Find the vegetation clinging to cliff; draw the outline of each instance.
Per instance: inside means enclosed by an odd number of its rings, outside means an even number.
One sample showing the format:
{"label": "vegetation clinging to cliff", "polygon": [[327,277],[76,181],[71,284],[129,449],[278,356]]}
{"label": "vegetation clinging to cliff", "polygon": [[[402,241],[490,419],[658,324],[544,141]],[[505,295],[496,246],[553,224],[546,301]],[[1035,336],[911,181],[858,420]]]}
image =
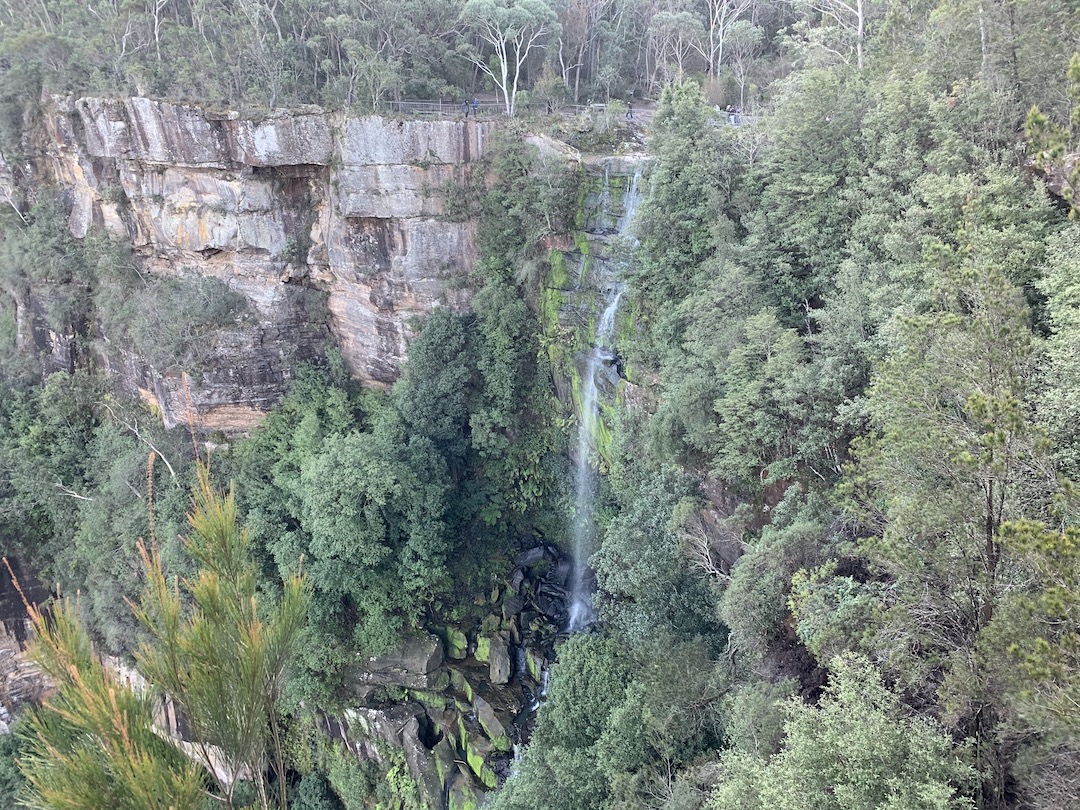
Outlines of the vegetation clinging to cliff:
{"label": "vegetation clinging to cliff", "polygon": [[[723,127],[695,82],[676,82],[664,96],[652,130],[656,162],[639,225],[641,245],[629,283],[634,317],[619,350],[636,371],[615,431],[601,514],[603,544],[594,558],[603,628],[564,645],[533,745],[496,806],[565,808],[892,807],[1058,808],[1076,804],[1076,617],[1075,500],[1064,474],[1076,474],[1076,228],[1024,164],[1026,150],[1061,152],[1019,126],[1033,103],[1060,127],[1072,119],[1065,70],[1079,30],[1075,8],[1050,2],[971,5],[948,1],[913,7],[824,4],[743,9],[767,30],[727,49],[746,58],[738,89],[770,103],[764,127]],[[304,373],[284,405],[224,462],[238,476],[266,587],[273,590],[301,551],[319,571],[299,694],[330,707],[345,700],[345,665],[429,618],[456,618],[508,563],[515,538],[558,534],[565,439],[531,310],[552,237],[570,229],[578,190],[572,173],[542,171],[528,151],[506,145],[493,162],[494,188],[476,207],[482,253],[472,313],[436,312],[414,344],[405,376],[388,396],[358,392],[335,363]],[[71,586],[95,577],[90,615],[111,647],[129,646],[132,632],[116,618],[140,511],[131,462],[142,450],[130,412],[103,397],[92,377],[74,374],[4,401],[5,536],[50,538],[43,554]],[[181,60],[176,95],[268,104],[312,98],[344,107],[394,94],[473,88],[448,54],[459,37],[451,25],[424,49],[431,70],[368,49],[389,6],[370,6],[353,18],[313,19],[310,55],[271,33],[270,17],[245,18],[211,3],[202,12],[238,25],[207,34],[208,67]],[[635,3],[601,6],[598,20],[564,30],[545,67],[533,62],[533,89],[548,96],[636,93],[707,64],[710,102],[732,97],[709,53],[694,54],[707,29],[692,9],[667,11]],[[195,30],[182,3],[157,41],[141,8],[131,19],[148,47],[114,62],[86,52],[87,75],[74,75],[65,53],[84,54],[70,27],[111,30],[73,7],[64,21],[45,14],[5,33],[8,58],[30,55],[5,76],[8,98],[38,87],[175,89],[155,64]],[[43,271],[96,290],[69,237],[32,219],[23,225],[48,262],[11,262],[23,274]],[[331,760],[315,768],[367,799],[376,791],[372,774]],[[236,5],[235,9],[279,9],[284,32],[306,21],[306,3]],[[256,44],[255,71],[237,69],[244,42]],[[320,801],[326,784],[308,773],[309,795]],[[175,512],[166,494],[156,514],[163,521]],[[588,59],[558,61],[576,43]],[[142,434],[168,453],[173,438]],[[756,92],[752,78],[780,80]],[[565,14],[599,6],[567,3]]]}
{"label": "vegetation clinging to cliff", "polygon": [[[1076,386],[1063,341],[1072,337],[1075,302],[1063,283],[1075,275],[1069,246],[1079,238],[1066,212],[1017,166],[1024,97],[983,80],[943,86],[933,70],[903,77],[882,68],[804,70],[787,79],[761,141],[751,132],[710,127],[705,101],[692,83],[671,88],[655,117],[650,198],[640,209],[641,248],[631,280],[636,331],[620,346],[647,382],[633,397],[653,407],[624,414],[619,433],[634,452],[614,466],[604,544],[593,557],[607,642],[593,677],[599,685],[617,665],[639,704],[679,683],[691,696],[672,695],[665,706],[682,724],[681,746],[642,753],[641,740],[656,740],[656,717],[634,718],[578,694],[606,723],[581,746],[542,721],[517,779],[496,806],[525,807],[532,794],[554,807],[849,807],[1060,807],[1076,803],[1066,762],[1078,745],[1071,717],[1051,714],[1075,691],[1073,644],[1031,623],[1073,616],[1077,582],[1069,548],[1076,512],[1073,488],[1052,459],[1071,464],[1076,437],[1063,432]],[[649,677],[671,658],[676,644],[712,658],[711,679],[669,675],[658,684]],[[568,644],[553,674],[553,687],[577,678],[586,653]],[[703,706],[721,713],[716,744],[696,719]],[[670,464],[683,468],[701,488],[671,489]],[[719,761],[695,757],[698,745],[724,751]],[[822,785],[805,793],[790,790],[792,783]],[[660,638],[665,654],[645,653]],[[624,757],[608,758],[613,738]]]}

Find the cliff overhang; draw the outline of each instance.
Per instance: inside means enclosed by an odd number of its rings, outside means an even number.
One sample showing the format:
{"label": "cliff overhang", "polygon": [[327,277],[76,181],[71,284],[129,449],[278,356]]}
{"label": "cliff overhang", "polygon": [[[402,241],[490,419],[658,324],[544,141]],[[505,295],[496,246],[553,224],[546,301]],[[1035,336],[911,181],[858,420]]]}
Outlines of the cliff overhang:
{"label": "cliff overhang", "polygon": [[[386,386],[398,377],[408,342],[425,315],[438,306],[467,307],[470,291],[466,279],[475,261],[475,223],[448,209],[442,187],[467,180],[487,151],[497,123],[472,120],[400,120],[376,115],[359,117],[312,108],[254,118],[190,105],[138,98],[52,98],[44,107],[40,133],[29,146],[35,182],[60,186],[71,200],[69,227],[75,237],[84,238],[96,227],[131,243],[148,275],[163,277],[215,277],[246,298],[251,316],[218,336],[211,361],[197,371],[155,368],[121,345],[103,359],[125,386],[159,408],[167,425],[187,421],[192,408],[200,428],[230,432],[249,430],[282,395],[298,362],[322,355],[328,340],[338,345],[352,374],[369,385]],[[46,355],[68,357],[66,347],[39,346]],[[317,307],[297,290],[316,292]]]}

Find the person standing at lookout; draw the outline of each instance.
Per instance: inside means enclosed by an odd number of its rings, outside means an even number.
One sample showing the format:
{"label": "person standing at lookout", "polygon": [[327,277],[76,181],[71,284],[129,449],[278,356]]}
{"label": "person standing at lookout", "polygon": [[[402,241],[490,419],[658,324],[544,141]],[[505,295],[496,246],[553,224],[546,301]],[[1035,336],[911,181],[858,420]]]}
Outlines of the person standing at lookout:
{"label": "person standing at lookout", "polygon": [[472,106],[474,120],[477,117],[479,104],[478,100],[475,96],[472,101]]}
{"label": "person standing at lookout", "polygon": [[470,104],[467,98],[463,102],[464,111],[464,115],[466,119],[469,117]]}

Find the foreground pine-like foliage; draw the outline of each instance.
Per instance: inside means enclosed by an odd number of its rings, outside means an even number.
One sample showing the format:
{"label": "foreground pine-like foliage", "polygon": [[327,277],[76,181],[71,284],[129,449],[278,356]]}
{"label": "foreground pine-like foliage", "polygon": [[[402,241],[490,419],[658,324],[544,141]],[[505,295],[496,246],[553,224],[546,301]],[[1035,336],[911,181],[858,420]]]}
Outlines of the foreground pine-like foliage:
{"label": "foreground pine-like foliage", "polygon": [[[214,796],[231,809],[240,782],[253,783],[260,808],[286,807],[285,766],[278,708],[307,608],[305,582],[299,570],[285,582],[280,598],[268,606],[261,600],[247,532],[239,526],[234,494],[215,491],[207,467],[200,464],[189,520],[192,532],[183,545],[197,567],[192,578],[168,577],[154,542],[142,548],[146,587],[134,611],[147,633],[134,663],[146,686],[122,682],[116,670],[97,656],[78,618],[78,604],[67,599],[31,613],[37,636],[33,656],[56,682],[56,693],[32,716],[23,766],[30,783],[29,803],[40,808],[196,808],[205,796]],[[181,716],[188,739],[174,739],[161,721],[163,700]]]}

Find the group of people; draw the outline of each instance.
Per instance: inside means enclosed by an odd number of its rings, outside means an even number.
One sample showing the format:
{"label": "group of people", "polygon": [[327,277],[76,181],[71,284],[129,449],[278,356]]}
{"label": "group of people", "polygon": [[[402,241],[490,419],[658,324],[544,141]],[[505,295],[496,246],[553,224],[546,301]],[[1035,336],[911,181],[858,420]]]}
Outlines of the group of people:
{"label": "group of people", "polygon": [[464,100],[463,105],[465,118],[468,118],[471,109],[474,118],[476,118],[478,114],[479,102],[475,96],[471,102],[467,99]]}
{"label": "group of people", "polygon": [[724,113],[727,115],[728,121],[731,125],[740,125],[742,113],[741,105],[734,105],[730,104],[725,108]]}

